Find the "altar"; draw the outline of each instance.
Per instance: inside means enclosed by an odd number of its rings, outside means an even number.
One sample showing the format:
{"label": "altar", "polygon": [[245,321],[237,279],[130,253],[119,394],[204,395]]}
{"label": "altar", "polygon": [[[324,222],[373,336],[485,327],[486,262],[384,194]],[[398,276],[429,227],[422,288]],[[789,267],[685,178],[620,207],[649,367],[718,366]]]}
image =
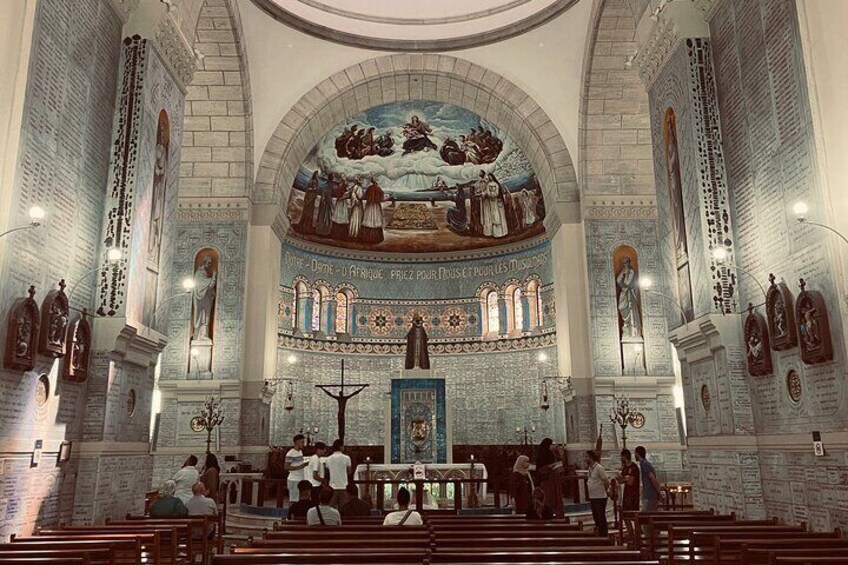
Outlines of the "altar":
{"label": "altar", "polygon": [[432,369],[404,369],[392,376],[390,398],[386,414],[386,431],[384,460],[393,464],[409,465],[417,462],[429,465],[452,463],[452,424],[451,411],[446,395],[445,379],[435,374]]}
{"label": "altar", "polygon": [[[399,487],[404,486],[414,495],[416,481],[420,481],[424,484],[425,496],[424,509],[449,508],[455,494],[455,484],[447,481],[475,478],[483,481],[475,485],[477,497],[480,501],[484,501],[487,493],[486,482],[488,475],[486,467],[480,462],[456,464],[364,464],[357,465],[354,474],[354,481],[387,481],[381,485],[383,492],[383,499],[392,505]],[[462,486],[464,490],[469,488],[467,483]],[[372,494],[375,487],[371,487]]]}

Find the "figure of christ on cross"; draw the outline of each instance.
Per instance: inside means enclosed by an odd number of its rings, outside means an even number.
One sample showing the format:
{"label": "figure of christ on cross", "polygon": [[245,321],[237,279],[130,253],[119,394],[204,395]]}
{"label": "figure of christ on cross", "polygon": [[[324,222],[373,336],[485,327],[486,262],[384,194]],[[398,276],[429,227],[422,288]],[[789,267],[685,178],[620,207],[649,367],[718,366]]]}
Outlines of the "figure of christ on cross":
{"label": "figure of christ on cross", "polygon": [[[337,401],[338,405],[338,413],[337,417],[338,425],[338,437],[343,443],[345,440],[345,416],[346,404],[349,399],[358,394],[371,385],[367,384],[345,384],[345,370],[344,359],[341,360],[341,376],[340,383],[336,384],[317,384],[316,387],[320,389],[329,396]],[[345,394],[346,387],[353,392]],[[333,394],[335,390],[339,390],[337,394]]]}

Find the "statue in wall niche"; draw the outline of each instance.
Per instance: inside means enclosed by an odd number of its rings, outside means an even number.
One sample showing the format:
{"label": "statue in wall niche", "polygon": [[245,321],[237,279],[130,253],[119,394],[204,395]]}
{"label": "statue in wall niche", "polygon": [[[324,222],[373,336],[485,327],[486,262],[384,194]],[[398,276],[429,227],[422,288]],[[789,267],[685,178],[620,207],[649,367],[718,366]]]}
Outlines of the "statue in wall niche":
{"label": "statue in wall niche", "polygon": [[67,330],[65,348],[67,352],[64,365],[64,378],[74,382],[83,382],[88,378],[91,355],[91,343],[92,335],[87,312],[84,308],[82,315],[71,322]]}
{"label": "statue in wall niche", "polygon": [[626,256],[622,259],[622,266],[616,278],[616,284],[619,291],[618,300],[618,310],[621,321],[621,330],[622,338],[633,337],[642,337],[642,325],[639,305],[638,282],[638,275],[632,264],[631,258]]}
{"label": "statue in wall niche", "polygon": [[428,349],[428,337],[425,329],[423,325],[423,319],[419,316],[415,316],[412,321],[412,325],[407,335],[407,339],[405,363],[405,369],[409,370],[416,368],[426,370],[430,370],[430,365]]}
{"label": "statue in wall niche", "polygon": [[749,374],[753,376],[760,376],[767,375],[772,373],[772,366],[770,349],[768,328],[766,322],[761,315],[755,312],[752,304],[748,304],[748,315],[745,321],[744,328],[744,337],[748,369]]}
{"label": "statue in wall niche", "polygon": [[65,355],[65,337],[69,320],[69,309],[68,298],[64,291],[66,285],[64,279],[58,283],[59,289],[50,290],[42,303],[41,335],[39,341],[39,352],[45,355],[56,358]]}
{"label": "statue in wall niche", "polygon": [[793,297],[787,285],[782,282],[777,283],[775,275],[769,274],[770,285],[766,297],[766,312],[768,325],[771,338],[771,348],[777,351],[789,349],[797,345],[797,336],[794,311],[793,310]]}
{"label": "statue in wall niche", "polygon": [[39,309],[34,299],[35,287],[31,285],[28,290],[28,297],[18,299],[10,310],[7,321],[7,339],[4,363],[4,368],[16,370],[32,370],[35,364],[40,322]]}
{"label": "statue in wall niche", "polygon": [[218,254],[216,250],[207,247],[196,254],[195,261],[195,270],[194,274],[195,286],[193,293],[192,334],[192,341],[213,340],[214,317],[217,294]]}
{"label": "statue in wall niche", "polygon": [[827,308],[821,292],[806,290],[806,281],[801,277],[799,284],[801,291],[798,297],[795,309],[795,315],[802,361],[808,364],[815,364],[832,360],[833,356],[832,345]]}

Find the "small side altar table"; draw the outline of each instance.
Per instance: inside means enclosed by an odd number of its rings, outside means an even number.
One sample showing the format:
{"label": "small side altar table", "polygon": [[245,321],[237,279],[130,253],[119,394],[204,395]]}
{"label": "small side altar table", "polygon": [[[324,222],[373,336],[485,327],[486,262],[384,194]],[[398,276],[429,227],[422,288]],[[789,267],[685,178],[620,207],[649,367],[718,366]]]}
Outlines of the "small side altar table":
{"label": "small side altar table", "polygon": [[[365,499],[374,499],[376,508],[381,508],[381,501],[385,501],[382,509],[392,508],[398,489],[403,485],[412,493],[417,507],[420,503],[424,509],[457,509],[457,505],[468,507],[476,507],[485,499],[487,492],[486,482],[489,476],[485,465],[476,461],[459,464],[423,464],[423,477],[420,465],[416,477],[416,466],[412,464],[359,464],[354,471],[354,481],[359,485]],[[419,494],[416,485],[422,485],[423,491]],[[463,491],[458,493],[457,488]]]}

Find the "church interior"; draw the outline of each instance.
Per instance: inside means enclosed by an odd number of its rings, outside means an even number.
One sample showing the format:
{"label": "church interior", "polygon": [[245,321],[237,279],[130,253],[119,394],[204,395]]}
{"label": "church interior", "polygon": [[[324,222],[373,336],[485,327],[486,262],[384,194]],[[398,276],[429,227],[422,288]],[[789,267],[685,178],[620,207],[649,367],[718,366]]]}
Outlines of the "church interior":
{"label": "church interior", "polygon": [[[848,20],[846,0],[440,0],[2,0],[0,9],[0,328],[0,565],[8,563],[556,563],[848,563],[848,350],[848,193],[837,188],[848,176],[848,54],[840,46]],[[409,527],[387,536],[383,523]]]}

